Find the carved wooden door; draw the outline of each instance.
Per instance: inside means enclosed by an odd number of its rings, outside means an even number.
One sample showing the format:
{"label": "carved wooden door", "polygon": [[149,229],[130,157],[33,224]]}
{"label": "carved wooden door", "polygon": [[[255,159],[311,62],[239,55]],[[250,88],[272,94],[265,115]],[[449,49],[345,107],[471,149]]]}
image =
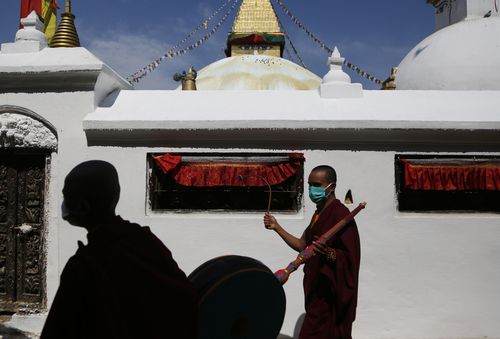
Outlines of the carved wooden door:
{"label": "carved wooden door", "polygon": [[44,208],[45,182],[45,171],[46,155],[13,155],[0,152],[0,310],[4,312],[36,312],[42,307],[44,299]]}

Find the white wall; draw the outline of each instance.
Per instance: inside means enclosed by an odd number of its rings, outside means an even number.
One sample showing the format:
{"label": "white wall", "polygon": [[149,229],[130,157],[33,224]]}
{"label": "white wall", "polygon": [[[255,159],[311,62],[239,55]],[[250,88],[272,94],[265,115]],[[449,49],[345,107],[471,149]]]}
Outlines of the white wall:
{"label": "white wall", "polygon": [[[27,108],[43,117],[57,129],[58,137],[58,151],[51,154],[51,165],[49,171],[49,194],[45,197],[46,211],[47,251],[46,256],[47,264],[46,291],[49,302],[53,299],[58,286],[60,273],[70,255],[76,251],[76,240],[84,237],[85,232],[74,228],[70,229],[68,225],[63,223],[60,217],[60,206],[65,175],[84,158],[89,151],[86,145],[86,140],[82,128],[82,120],[85,115],[94,110],[94,92],[75,92],[73,93],[54,93],[32,94],[19,93],[11,94],[0,94],[0,104]],[[44,317],[30,316],[14,316],[11,325],[34,333],[40,332],[44,321]]]}
{"label": "white wall", "polygon": [[[325,163],[335,166],[339,176],[337,188],[338,196],[342,199],[348,189],[352,189],[355,202],[368,201],[368,207],[357,216],[362,245],[362,258],[358,318],[354,327],[355,338],[451,338],[500,337],[500,326],[498,322],[500,290],[500,248],[497,243],[500,238],[500,215],[488,214],[426,214],[400,213],[395,210],[394,152],[304,151],[306,158],[305,169],[306,175],[314,166]],[[147,214],[146,199],[147,178],[146,153],[151,152],[167,152],[175,150],[164,148],[137,148],[87,147],[81,121],[86,114],[94,110],[92,95],[87,93],[65,93],[61,94],[0,94],[0,102],[25,107],[43,116],[57,128],[59,135],[59,150],[53,156],[49,197],[47,289],[49,300],[53,298],[59,279],[59,275],[67,260],[76,250],[76,240],[85,238],[85,233],[61,220],[59,210],[64,177],[79,162],[91,159],[102,159],[114,163],[119,173],[123,192],[117,211],[125,218],[149,226],[172,251],[181,268],[188,274],[205,261],[220,255],[235,254],[249,256],[262,261],[273,271],[285,267],[296,255],[276,235],[262,227],[262,213],[246,215],[196,214]],[[282,332],[291,336],[296,321],[303,311],[302,272],[296,272],[285,286],[287,297],[287,313]],[[276,216],[292,234],[301,235],[314,209],[312,203],[307,200],[303,211],[293,216]],[[15,317],[12,324],[31,331],[39,331],[43,323],[43,317]],[[197,149],[192,151],[232,152],[261,150],[221,150]],[[272,150],[280,153],[288,150]]]}
{"label": "white wall", "polygon": [[[356,217],[362,242],[362,258],[358,318],[354,327],[355,338],[449,338],[500,337],[500,326],[496,320],[500,310],[500,269],[497,263],[500,253],[497,241],[500,237],[500,215],[488,214],[428,214],[400,213],[395,210],[394,152],[306,151],[305,175],[315,166],[326,163],[334,166],[338,173],[337,194],[342,200],[348,189],[352,190],[355,202],[368,201],[368,207]],[[146,214],[146,153],[151,152],[169,152],[173,149],[152,149],[136,148],[126,149],[97,147],[88,149],[84,153],[85,159],[101,159],[109,161],[117,167],[122,185],[122,195],[117,211],[125,218],[149,226],[172,251],[181,268],[188,274],[205,261],[220,255],[235,254],[253,257],[263,262],[273,271],[284,267],[297,256],[272,232],[266,230],[262,224],[262,213],[248,215],[194,214]],[[296,321],[303,311],[302,272],[294,274],[285,286],[287,297],[287,314],[282,332],[291,336]],[[62,264],[74,251],[76,238],[83,236],[65,223],[59,220],[59,257]],[[315,208],[310,201],[306,201],[304,210],[294,216],[277,216],[290,232],[297,235],[302,233]],[[60,175],[65,175],[73,159],[59,167],[64,168]],[[210,151],[205,148],[192,151]],[[211,150],[218,153],[225,150]]]}

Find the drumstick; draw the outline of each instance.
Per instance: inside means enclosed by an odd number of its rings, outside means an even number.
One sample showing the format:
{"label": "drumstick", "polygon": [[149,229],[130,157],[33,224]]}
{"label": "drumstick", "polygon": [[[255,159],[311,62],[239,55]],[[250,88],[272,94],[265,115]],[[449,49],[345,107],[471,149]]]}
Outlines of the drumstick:
{"label": "drumstick", "polygon": [[267,209],[267,214],[269,214],[270,213],[272,197],[272,191],[271,186],[266,178],[260,175],[252,174],[254,175],[244,175],[246,176],[241,175],[239,176],[240,180],[244,180],[246,178],[251,177],[255,177],[260,179],[268,186],[269,192],[268,202]]}

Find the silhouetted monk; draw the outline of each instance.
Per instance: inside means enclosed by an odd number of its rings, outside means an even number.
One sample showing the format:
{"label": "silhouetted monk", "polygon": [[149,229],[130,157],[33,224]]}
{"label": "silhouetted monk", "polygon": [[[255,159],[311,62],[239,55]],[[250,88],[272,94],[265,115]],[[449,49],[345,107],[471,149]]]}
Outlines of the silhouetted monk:
{"label": "silhouetted monk", "polygon": [[124,220],[115,214],[115,207],[119,199],[120,188],[116,171],[112,165],[103,161],[89,161],[76,166],[66,177],[63,191],[64,199],[62,206],[63,219],[75,226],[84,227],[88,232],[88,245],[84,246],[81,242],[75,255],[70,258],[62,273],[60,284],[41,335],[41,339],[62,338],[68,339],[77,338],[195,338],[197,330],[197,303],[195,293],[185,275],[174,261],[170,252],[148,227],[142,227]]}

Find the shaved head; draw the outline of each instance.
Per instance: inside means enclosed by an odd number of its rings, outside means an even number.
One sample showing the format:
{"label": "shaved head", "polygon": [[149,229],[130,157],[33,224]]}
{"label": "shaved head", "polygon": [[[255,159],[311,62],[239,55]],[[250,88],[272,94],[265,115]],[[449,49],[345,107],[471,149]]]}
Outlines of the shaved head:
{"label": "shaved head", "polygon": [[333,167],[326,165],[321,165],[316,167],[310,172],[321,172],[325,173],[326,179],[330,182],[336,183],[337,181],[337,175],[335,170]]}
{"label": "shaved head", "polygon": [[81,163],[74,168],[66,177],[63,191],[64,197],[67,207],[71,208],[73,204],[79,201],[85,200],[96,213],[107,211],[115,208],[119,198],[120,192],[120,188],[117,171],[114,166],[107,162],[94,160]]}

